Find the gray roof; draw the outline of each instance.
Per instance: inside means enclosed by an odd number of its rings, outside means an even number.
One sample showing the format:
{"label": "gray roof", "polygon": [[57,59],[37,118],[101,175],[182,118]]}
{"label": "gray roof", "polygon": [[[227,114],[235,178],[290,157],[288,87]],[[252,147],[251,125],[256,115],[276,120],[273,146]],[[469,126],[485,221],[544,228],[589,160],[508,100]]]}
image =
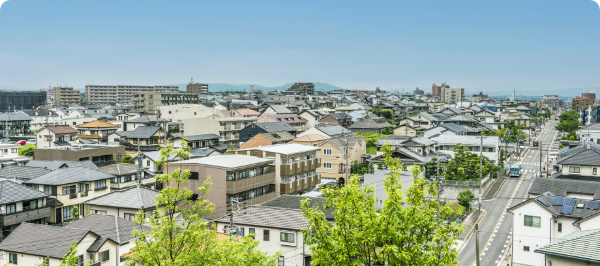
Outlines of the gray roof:
{"label": "gray roof", "polygon": [[[335,137],[337,138],[332,138],[328,139],[317,145],[318,146],[320,146],[327,142],[328,142],[337,147],[341,149],[346,145],[346,137]],[[358,142],[361,144],[366,143],[365,139],[364,137],[354,136],[354,135],[348,137],[348,146],[350,149],[355,146],[356,142]]]}
{"label": "gray roof", "polygon": [[310,207],[312,208],[316,207],[325,214],[325,217],[330,220],[332,220],[335,218],[333,214],[334,209],[333,208],[325,210],[322,205],[326,202],[326,198],[316,197],[310,197],[291,195],[286,194],[259,205],[270,207],[274,207],[290,209],[294,209],[301,210],[301,201],[308,198],[310,203]]}
{"label": "gray roof", "polygon": [[314,127],[317,129],[322,132],[331,137],[345,136],[346,134],[351,135],[354,133],[340,125],[328,125],[330,126],[326,126]]}
{"label": "gray roof", "polygon": [[[578,219],[582,219],[596,214],[600,212],[600,210],[588,209],[588,203],[593,200],[573,198],[576,201],[575,206],[579,204],[584,204],[582,208],[578,208],[574,207],[571,214],[561,214],[562,205],[554,205],[554,198],[565,198],[561,196],[554,196],[551,194],[546,192],[541,195],[536,197],[535,197],[509,208],[510,211],[518,207],[533,201],[538,203],[541,207],[546,209],[550,212],[555,216],[569,217]],[[546,206],[541,203],[542,198],[550,206]]]}
{"label": "gray roof", "polygon": [[209,140],[214,139],[218,139],[222,138],[218,135],[214,134],[202,134],[202,135],[184,136],[184,137],[188,142],[192,141]]}
{"label": "gray roof", "polygon": [[43,257],[48,257],[62,259],[64,255],[68,253],[70,246],[75,239],[78,243],[89,233],[96,235],[89,230],[85,230],[72,228],[46,225],[34,224],[23,222],[6,238],[0,244],[0,250],[18,253],[33,255]]}
{"label": "gray roof", "polygon": [[272,132],[258,133],[260,134],[268,140],[272,142],[289,141],[294,140],[295,138],[293,135],[286,131],[278,131],[276,132]]}
{"label": "gray roof", "polygon": [[573,232],[539,248],[538,248],[533,252],[567,258],[570,260],[577,260],[600,263],[600,249],[598,249],[596,245],[600,242],[600,229],[596,229],[592,230],[578,231]]}
{"label": "gray roof", "polygon": [[139,127],[138,127],[130,133],[127,137],[127,139],[148,139],[152,137],[157,131],[161,129],[161,127],[159,126],[141,126]]}
{"label": "gray roof", "polygon": [[372,115],[368,115],[368,116],[361,118],[353,124],[348,127],[349,128],[381,128],[390,127],[393,126],[386,121],[380,123],[376,122],[373,118]]}
{"label": "gray roof", "polygon": [[0,205],[11,203],[19,202],[28,200],[41,198],[48,197],[49,194],[11,181],[6,180],[4,181],[0,181]]}
{"label": "gray roof", "polygon": [[120,163],[118,164],[113,164],[101,167],[100,166],[97,170],[104,173],[116,176],[120,176],[125,175],[137,173],[137,166],[133,164],[124,163]]}
{"label": "gray roof", "polygon": [[98,167],[91,161],[50,161],[34,160],[30,160],[26,165],[26,166],[31,167],[38,167],[45,168],[51,170],[56,170],[60,168],[73,167],[84,167],[93,169],[97,169]]}
{"label": "gray roof", "polygon": [[215,149],[211,148],[194,148],[189,151],[190,153],[190,158],[203,157],[205,157],[216,151]]}
{"label": "gray roof", "polygon": [[115,176],[108,174],[93,169],[81,167],[70,167],[68,168],[62,168],[36,178],[35,178],[23,183],[28,184],[57,185],[69,184],[81,182],[86,182],[112,178]]}
{"label": "gray roof", "polygon": [[51,170],[39,167],[9,165],[4,167],[0,171],[0,178],[5,178],[10,179],[15,178],[23,180],[29,180],[51,172]]}
{"label": "gray roof", "polygon": [[[152,151],[148,152],[143,152],[142,155],[143,156],[155,162],[159,160],[161,155],[160,151]],[[168,160],[168,161],[172,161],[178,156],[174,155],[171,155]],[[137,156],[136,156],[132,158],[137,158]]]}
{"label": "gray roof", "polygon": [[555,179],[568,180],[585,181],[600,182],[600,177],[598,176],[580,175],[574,174],[576,175],[562,174],[562,172],[558,172],[553,174],[552,173],[552,178]]}
{"label": "gray roof", "polygon": [[128,123],[139,123],[148,124],[160,122],[168,122],[168,120],[160,118],[154,115],[144,115],[146,116],[141,116],[136,118],[125,121],[123,122]]}
{"label": "gray roof", "polygon": [[[272,159],[268,159],[247,155],[236,154],[232,155],[222,155],[186,160],[180,162],[184,163],[191,164],[197,163],[198,164],[210,165],[219,167],[232,168],[243,167],[256,164],[262,164],[273,161]],[[274,145],[270,145],[265,147],[275,146]]]}
{"label": "gray roof", "polygon": [[572,147],[566,146],[561,149],[560,149],[559,153],[562,157],[578,153],[585,149],[587,149],[587,145],[589,144],[590,148],[595,150],[600,151],[600,144],[591,141],[587,141],[583,140],[578,146]]}
{"label": "gray roof", "polygon": [[555,195],[565,197],[567,194],[567,192],[574,193],[578,193],[594,195],[593,199],[600,199],[600,183],[587,181],[565,179],[543,178],[534,178],[528,193],[536,194],[540,195],[546,192],[550,192]]}
{"label": "gray roof", "polygon": [[255,126],[259,127],[266,131],[267,132],[275,132],[282,131],[295,132],[298,130],[297,129],[284,122],[268,122],[266,123],[254,123],[250,125],[248,125],[248,127]]}
{"label": "gray roof", "polygon": [[345,113],[330,113],[330,115],[331,115],[337,119],[343,119],[348,115]]}
{"label": "gray roof", "polygon": [[289,110],[286,106],[282,105],[270,105],[270,106],[276,113],[281,114],[292,114],[293,112]]}
{"label": "gray roof", "polygon": [[142,210],[156,207],[155,206],[155,197],[161,192],[140,186],[135,186],[127,189],[114,191],[104,195],[85,201],[84,204],[122,208],[126,208]]}
{"label": "gray roof", "polygon": [[115,132],[112,133],[118,135],[122,137],[127,137],[132,131],[117,131]]}
{"label": "gray roof", "polygon": [[149,227],[141,225],[137,225],[130,221],[122,218],[111,215],[90,214],[65,226],[64,228],[84,230],[89,230],[96,233],[100,236],[87,250],[89,252],[97,252],[106,241],[109,240],[118,244],[123,244],[136,238],[133,235],[133,231],[137,228],[146,231],[150,231]]}
{"label": "gray roof", "polygon": [[[301,210],[266,206],[258,206],[250,206],[246,208],[239,214],[234,215],[233,220],[235,224],[240,225],[255,226],[293,230],[298,231],[308,226],[307,219],[302,214]],[[230,219],[229,215],[224,216],[216,219],[215,222],[229,223]]]}
{"label": "gray roof", "polygon": [[572,165],[581,165],[596,166],[600,165],[600,151],[593,149],[586,149],[579,152],[560,159],[557,162],[557,164]]}
{"label": "gray roof", "polygon": [[434,116],[426,112],[421,112],[418,114],[430,121],[439,121],[437,120],[439,119]]}
{"label": "gray roof", "polygon": [[0,113],[0,121],[29,121],[34,120],[26,114],[24,113]]}
{"label": "gray roof", "polygon": [[[452,145],[460,143],[464,145],[480,145],[481,141],[478,136],[453,136],[441,135],[430,139],[436,141],[438,145]],[[483,146],[494,146],[499,145],[499,137],[495,136],[488,136],[483,139]]]}

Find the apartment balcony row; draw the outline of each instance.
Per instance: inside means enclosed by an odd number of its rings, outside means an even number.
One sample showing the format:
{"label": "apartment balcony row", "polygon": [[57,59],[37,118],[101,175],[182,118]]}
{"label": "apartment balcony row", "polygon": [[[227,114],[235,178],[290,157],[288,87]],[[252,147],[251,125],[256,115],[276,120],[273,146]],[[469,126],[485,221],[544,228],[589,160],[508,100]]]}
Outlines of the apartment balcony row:
{"label": "apartment balcony row", "polygon": [[8,213],[5,209],[0,212],[0,222],[5,226],[16,224],[23,222],[40,219],[46,217],[50,216],[51,212],[51,205],[42,205],[44,206],[39,206],[35,208],[25,207],[21,211]]}
{"label": "apartment balcony row", "polygon": [[265,186],[271,184],[275,184],[276,175],[274,171],[273,171],[260,175],[239,180],[231,181],[226,181],[226,194],[234,194],[238,193],[252,189]]}
{"label": "apartment balcony row", "polygon": [[314,175],[292,181],[285,183],[280,184],[280,193],[283,194],[288,194],[296,192],[305,189],[313,187],[321,183],[321,174],[314,174]]}
{"label": "apartment balcony row", "polygon": [[320,165],[321,163],[321,159],[319,158],[314,158],[312,159],[307,159],[297,162],[296,162],[281,166],[280,171],[281,176],[286,176],[317,169]]}
{"label": "apartment balcony row", "polygon": [[237,140],[240,138],[236,135],[225,135],[227,136],[223,136],[221,137],[225,140]]}
{"label": "apartment balcony row", "polygon": [[229,131],[238,130],[238,131],[242,129],[243,128],[242,125],[227,125],[225,126],[221,126],[221,131]]}

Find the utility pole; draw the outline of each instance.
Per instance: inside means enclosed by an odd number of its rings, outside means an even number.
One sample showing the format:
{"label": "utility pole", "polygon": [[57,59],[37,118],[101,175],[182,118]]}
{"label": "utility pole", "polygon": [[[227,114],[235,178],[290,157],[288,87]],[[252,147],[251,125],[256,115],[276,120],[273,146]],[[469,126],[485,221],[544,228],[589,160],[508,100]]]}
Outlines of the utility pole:
{"label": "utility pole", "polygon": [[476,244],[476,266],[480,266],[479,249],[479,235],[478,224],[475,224]]}
{"label": "utility pole", "polygon": [[346,173],[346,178],[345,183],[348,182],[349,174],[349,164],[348,159],[349,161],[348,154],[348,137],[349,139],[348,132],[350,130],[346,129],[345,142],[345,146],[346,162],[345,169],[344,169]]}
{"label": "utility pole", "polygon": [[542,142],[544,141],[540,141],[539,145],[540,153],[540,177],[542,177],[542,158],[543,150],[542,146],[543,148],[543,144]]}
{"label": "utility pole", "polygon": [[[483,135],[483,131],[481,132],[480,141],[480,165],[479,178],[479,200],[481,204],[481,196],[482,196],[481,189],[481,182],[483,178],[482,179],[483,156],[482,151],[483,153],[483,141],[484,137]],[[480,203],[479,206],[479,211],[481,211],[481,205]]]}

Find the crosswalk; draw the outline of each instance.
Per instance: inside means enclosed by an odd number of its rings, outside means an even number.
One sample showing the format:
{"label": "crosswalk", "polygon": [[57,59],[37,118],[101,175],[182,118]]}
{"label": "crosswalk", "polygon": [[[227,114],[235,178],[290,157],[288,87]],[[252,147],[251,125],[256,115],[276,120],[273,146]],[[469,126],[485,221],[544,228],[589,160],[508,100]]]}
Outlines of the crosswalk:
{"label": "crosswalk", "polygon": [[524,162],[520,164],[525,165],[534,165],[538,166],[541,164],[539,163],[534,163],[528,162]]}

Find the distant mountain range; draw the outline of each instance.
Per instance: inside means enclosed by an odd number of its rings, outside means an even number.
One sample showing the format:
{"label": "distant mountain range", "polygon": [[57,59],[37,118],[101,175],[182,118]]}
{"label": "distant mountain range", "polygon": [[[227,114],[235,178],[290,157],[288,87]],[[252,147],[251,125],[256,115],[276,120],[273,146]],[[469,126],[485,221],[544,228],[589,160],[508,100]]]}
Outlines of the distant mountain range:
{"label": "distant mountain range", "polygon": [[[273,91],[280,90],[284,91],[291,87],[294,83],[289,83],[279,86],[271,87],[267,86],[263,86],[258,84],[222,83],[209,83],[209,91],[213,92],[238,91],[250,91],[250,86],[253,85],[255,90]],[[326,83],[314,82],[315,90],[320,91],[329,91],[341,89],[345,89]],[[175,86],[179,86],[181,91],[185,91],[187,84],[169,84]]]}

